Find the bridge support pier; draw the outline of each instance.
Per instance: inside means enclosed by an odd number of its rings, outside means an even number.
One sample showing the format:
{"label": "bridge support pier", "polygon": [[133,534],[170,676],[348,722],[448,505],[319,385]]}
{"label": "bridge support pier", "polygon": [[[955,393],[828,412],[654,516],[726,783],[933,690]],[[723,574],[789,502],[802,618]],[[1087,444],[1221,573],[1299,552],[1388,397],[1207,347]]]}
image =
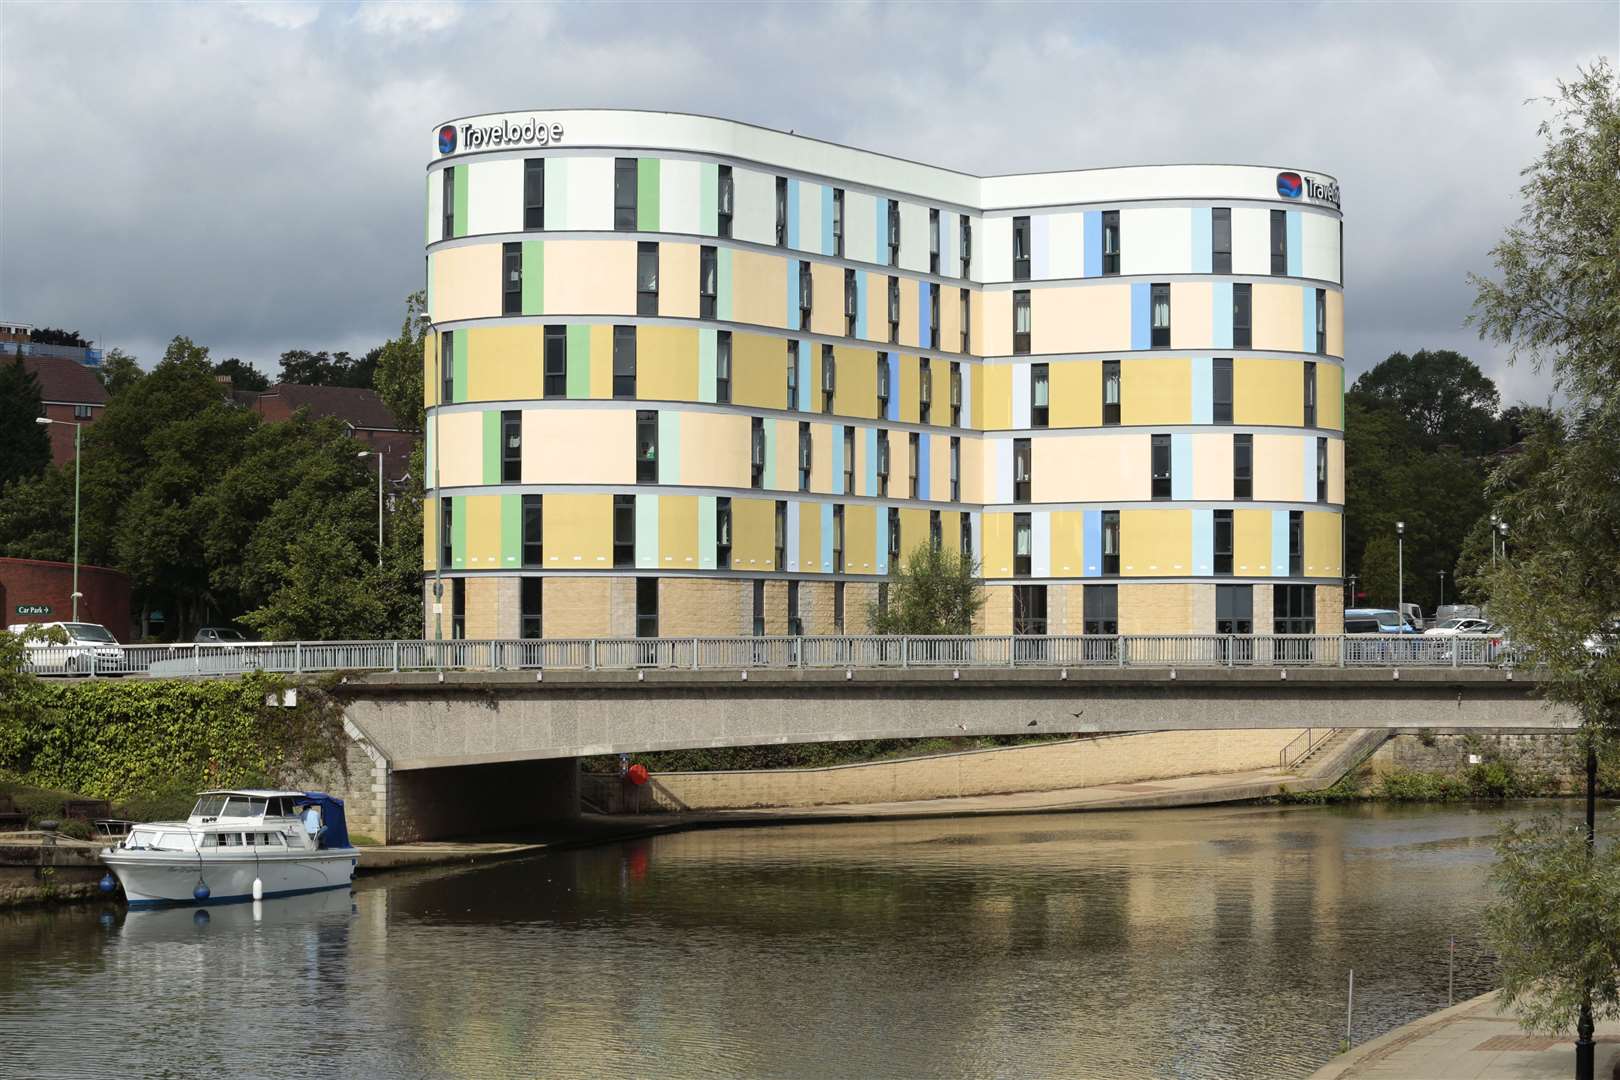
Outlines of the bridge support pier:
{"label": "bridge support pier", "polygon": [[393,771],[389,775],[387,844],[478,835],[519,833],[579,816],[579,758],[555,758],[540,760]]}

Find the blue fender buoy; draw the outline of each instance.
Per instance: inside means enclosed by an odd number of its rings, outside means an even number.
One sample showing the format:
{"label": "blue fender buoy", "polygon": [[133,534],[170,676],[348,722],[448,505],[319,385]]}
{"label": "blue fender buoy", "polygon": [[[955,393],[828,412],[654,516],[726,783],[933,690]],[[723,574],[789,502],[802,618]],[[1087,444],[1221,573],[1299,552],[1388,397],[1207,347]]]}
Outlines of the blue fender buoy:
{"label": "blue fender buoy", "polygon": [[194,924],[200,927],[208,924],[211,919],[210,913],[205,909],[199,909],[194,914]]}
{"label": "blue fender buoy", "polygon": [[211,891],[205,882],[199,881],[193,892],[194,898],[199,902],[205,901],[211,896]]}
{"label": "blue fender buoy", "polygon": [[109,872],[100,879],[99,888],[102,893],[112,893],[116,888],[116,880]]}

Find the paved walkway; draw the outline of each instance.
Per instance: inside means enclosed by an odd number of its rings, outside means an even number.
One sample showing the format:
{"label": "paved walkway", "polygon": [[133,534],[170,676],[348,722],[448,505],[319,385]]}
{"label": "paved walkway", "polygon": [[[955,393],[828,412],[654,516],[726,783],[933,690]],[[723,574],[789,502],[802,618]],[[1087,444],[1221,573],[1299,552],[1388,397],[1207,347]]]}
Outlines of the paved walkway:
{"label": "paved walkway", "polygon": [[[1313,1073],[1309,1080],[1567,1080],[1574,1075],[1573,1035],[1553,1038],[1525,1034],[1512,1015],[1499,1010],[1495,991],[1430,1015],[1351,1050]],[[1598,1024],[1595,1076],[1607,1080],[1620,1070],[1620,1021]]]}

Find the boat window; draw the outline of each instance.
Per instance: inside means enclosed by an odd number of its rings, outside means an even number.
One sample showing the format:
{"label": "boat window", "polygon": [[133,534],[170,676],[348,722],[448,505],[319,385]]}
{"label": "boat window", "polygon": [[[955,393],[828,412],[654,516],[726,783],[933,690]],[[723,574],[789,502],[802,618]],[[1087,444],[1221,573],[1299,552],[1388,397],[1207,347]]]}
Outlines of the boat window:
{"label": "boat window", "polygon": [[211,848],[217,846],[217,834],[203,833],[200,839],[200,847],[205,848]]}
{"label": "boat window", "polygon": [[144,848],[152,846],[156,838],[156,833],[150,830],[140,829],[134,829],[125,842],[125,848]]}
{"label": "boat window", "polygon": [[151,845],[154,849],[177,851],[193,850],[194,846],[188,833],[165,832],[158,835],[156,842]]}
{"label": "boat window", "polygon": [[243,846],[242,834],[238,833],[222,833],[220,836],[220,846]]}
{"label": "boat window", "polygon": [[218,793],[200,796],[192,812],[193,816],[206,817],[217,817],[225,807],[226,796]]}
{"label": "boat window", "polygon": [[266,799],[239,795],[230,795],[228,799],[223,815],[229,817],[255,817],[260,816],[265,812],[266,804]]}
{"label": "boat window", "polygon": [[276,831],[272,833],[264,834],[263,841],[267,846],[276,847],[286,847],[284,835]]}
{"label": "boat window", "polygon": [[274,797],[269,800],[267,812],[268,816],[285,816],[287,812],[286,807],[286,801],[284,797]]}

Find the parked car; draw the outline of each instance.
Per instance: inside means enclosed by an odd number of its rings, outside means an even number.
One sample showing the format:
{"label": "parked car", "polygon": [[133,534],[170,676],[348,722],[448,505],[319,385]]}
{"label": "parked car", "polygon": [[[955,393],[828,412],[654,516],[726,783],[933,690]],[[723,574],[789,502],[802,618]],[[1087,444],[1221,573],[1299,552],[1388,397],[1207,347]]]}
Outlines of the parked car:
{"label": "parked car", "polygon": [[1424,631],[1425,636],[1454,636],[1460,634],[1486,634],[1494,628],[1488,620],[1477,618],[1453,618],[1444,621]]}
{"label": "parked car", "polygon": [[193,639],[194,643],[231,646],[246,644],[251,640],[240,631],[231,627],[206,626],[199,629]]}
{"label": "parked car", "polygon": [[1439,606],[1436,611],[1434,620],[1436,624],[1444,623],[1453,619],[1466,618],[1479,620],[1485,618],[1481,608],[1475,605],[1463,604],[1453,604]]}
{"label": "parked car", "polygon": [[1381,635],[1368,642],[1349,642],[1345,644],[1347,663],[1385,663],[1442,662],[1445,645],[1440,642],[1424,642],[1419,631],[1392,609],[1346,609],[1344,616],[1344,634],[1349,635]]}
{"label": "parked car", "polygon": [[[1346,633],[1385,633],[1390,634],[1417,633],[1416,629],[1402,619],[1394,609],[1353,608],[1344,612]],[[1348,627],[1353,622],[1362,627],[1376,625],[1377,629],[1364,629],[1352,630]]]}
{"label": "parked car", "polygon": [[95,669],[109,674],[122,672],[124,664],[124,650],[117,640],[103,625],[79,622],[52,622],[37,624],[15,624],[7,628],[13,633],[21,634],[35,627],[46,629],[58,628],[66,638],[64,644],[38,638],[29,638],[25,643],[27,669],[37,674],[88,674]]}
{"label": "parked car", "polygon": [[1424,620],[1420,606],[1414,603],[1400,605],[1401,612],[1405,615],[1407,623],[1411,626],[1413,632],[1420,632],[1424,627]]}

